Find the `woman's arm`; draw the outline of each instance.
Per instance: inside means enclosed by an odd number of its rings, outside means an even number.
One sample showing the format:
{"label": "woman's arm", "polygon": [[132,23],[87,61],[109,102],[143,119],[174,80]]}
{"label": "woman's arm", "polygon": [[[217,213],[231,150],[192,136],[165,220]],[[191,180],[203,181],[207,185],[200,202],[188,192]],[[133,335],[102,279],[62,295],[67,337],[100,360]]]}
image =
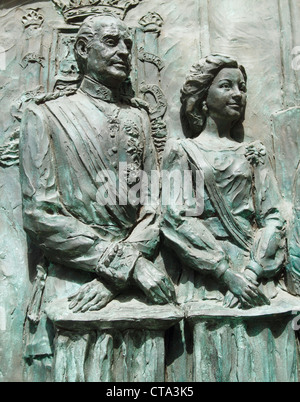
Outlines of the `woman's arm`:
{"label": "woman's arm", "polygon": [[[177,178],[177,180],[173,180],[169,186],[170,190],[169,198],[169,203],[163,206],[163,217],[162,232],[165,238],[166,244],[176,253],[182,264],[204,274],[209,274],[215,277],[219,283],[226,286],[233,296],[233,297],[228,303],[228,297],[225,301],[228,307],[233,307],[234,296],[237,298],[237,302],[243,306],[250,307],[269,303],[261,293],[258,288],[258,283],[254,280],[231,270],[227,256],[222,248],[221,244],[208,229],[198,215],[191,216],[191,204],[194,211],[203,211],[204,207],[204,196],[200,197],[193,194],[186,194],[182,197],[180,190],[180,175],[183,179],[184,172],[191,169],[185,153],[178,142],[173,140],[169,142],[166,152],[164,163],[164,168],[169,172],[176,172],[173,178]],[[198,175],[203,180],[198,182],[198,186],[204,186],[203,175]],[[203,194],[201,188],[196,190]]]}
{"label": "woman's arm", "polygon": [[[200,218],[204,207],[204,186],[202,173],[199,170],[199,181],[190,188],[187,187],[185,172],[191,173],[191,168],[186,153],[177,140],[168,140],[163,163],[163,171],[166,172],[163,178],[163,186],[162,206],[163,214],[162,232],[164,236],[166,244],[173,250],[184,265],[204,274],[211,274],[219,279],[229,267],[228,261],[219,241],[212,234]],[[193,211],[195,216],[191,216]],[[198,186],[195,191],[195,185]]]}
{"label": "woman's arm", "polygon": [[285,226],[286,222],[281,213],[282,201],[274,174],[263,146],[260,142],[255,145],[257,157],[249,161],[252,163],[255,191],[254,203],[258,228],[255,238],[251,254],[251,261],[248,268],[255,273],[257,279],[268,278],[275,277],[280,271],[286,258],[285,241]]}

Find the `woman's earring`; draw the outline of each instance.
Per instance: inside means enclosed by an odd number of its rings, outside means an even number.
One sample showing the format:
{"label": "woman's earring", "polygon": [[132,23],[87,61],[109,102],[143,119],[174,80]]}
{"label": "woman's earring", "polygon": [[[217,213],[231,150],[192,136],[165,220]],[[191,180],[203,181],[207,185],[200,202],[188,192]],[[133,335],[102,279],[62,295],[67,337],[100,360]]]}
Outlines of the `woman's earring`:
{"label": "woman's earring", "polygon": [[204,101],[202,105],[202,110],[206,116],[208,113],[208,107],[206,101]]}

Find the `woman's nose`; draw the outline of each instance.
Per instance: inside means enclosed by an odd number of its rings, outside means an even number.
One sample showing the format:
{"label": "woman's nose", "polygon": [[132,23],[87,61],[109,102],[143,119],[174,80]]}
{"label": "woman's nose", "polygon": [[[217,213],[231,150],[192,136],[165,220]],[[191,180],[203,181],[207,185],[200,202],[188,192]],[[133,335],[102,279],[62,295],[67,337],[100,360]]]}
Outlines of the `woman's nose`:
{"label": "woman's nose", "polygon": [[242,95],[241,91],[240,91],[239,87],[235,87],[233,90],[232,97],[236,99],[241,99]]}

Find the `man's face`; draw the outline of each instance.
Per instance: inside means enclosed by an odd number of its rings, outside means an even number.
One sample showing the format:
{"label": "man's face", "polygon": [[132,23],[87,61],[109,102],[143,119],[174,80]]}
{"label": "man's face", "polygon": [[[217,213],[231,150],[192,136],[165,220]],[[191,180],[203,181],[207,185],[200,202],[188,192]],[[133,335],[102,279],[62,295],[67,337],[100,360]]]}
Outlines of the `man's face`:
{"label": "man's face", "polygon": [[87,63],[87,75],[108,87],[118,87],[129,75],[131,67],[131,54],[132,42],[128,28],[120,21],[114,18],[107,17],[107,18],[99,20],[96,27],[95,26],[96,33],[95,37],[88,46]]}

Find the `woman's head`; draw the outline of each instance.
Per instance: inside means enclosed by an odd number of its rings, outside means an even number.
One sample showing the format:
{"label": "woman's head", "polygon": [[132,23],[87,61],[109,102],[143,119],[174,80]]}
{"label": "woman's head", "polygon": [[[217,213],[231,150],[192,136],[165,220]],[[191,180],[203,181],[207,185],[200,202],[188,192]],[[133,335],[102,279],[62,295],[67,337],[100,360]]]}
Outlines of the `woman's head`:
{"label": "woman's head", "polygon": [[[230,57],[223,55],[214,54],[202,59],[196,64],[192,68],[181,91],[181,100],[182,104],[181,113],[181,117],[184,131],[187,137],[194,137],[200,134],[204,130],[208,114],[212,117],[218,113],[220,118],[231,119],[233,123],[231,136],[238,141],[242,141],[243,134],[241,129],[244,118],[246,98],[246,86],[247,78],[245,70],[236,60]],[[228,86],[232,86],[231,90]]]}

